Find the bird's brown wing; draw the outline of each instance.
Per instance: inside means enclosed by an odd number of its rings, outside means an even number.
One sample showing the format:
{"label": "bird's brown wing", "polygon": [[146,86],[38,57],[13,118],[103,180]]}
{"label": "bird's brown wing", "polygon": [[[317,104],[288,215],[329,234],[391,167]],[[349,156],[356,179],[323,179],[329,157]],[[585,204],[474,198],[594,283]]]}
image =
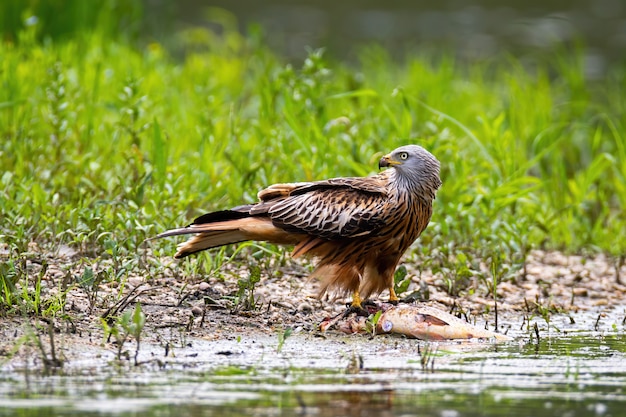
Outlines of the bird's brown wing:
{"label": "bird's brown wing", "polygon": [[387,195],[385,175],[378,175],[373,177],[363,178],[340,178],[323,181],[303,183],[277,184],[269,187],[259,193],[260,203],[235,207],[229,210],[208,213],[195,219],[193,223],[186,227],[170,230],[160,234],[154,238],[186,234],[196,234],[194,237],[180,245],[175,257],[180,258],[202,250],[231,243],[236,243],[248,240],[266,241],[279,244],[295,244],[294,256],[299,256],[318,246],[323,241],[364,236],[382,227],[385,223],[385,215],[389,206]]}
{"label": "bird's brown wing", "polygon": [[389,203],[386,176],[379,175],[365,178],[339,178],[309,183],[277,184],[259,193],[261,203],[255,205],[250,214],[260,214],[265,212],[276,226],[290,232],[305,233],[319,238],[328,239],[350,238],[367,235],[381,228],[385,224],[386,210]]}

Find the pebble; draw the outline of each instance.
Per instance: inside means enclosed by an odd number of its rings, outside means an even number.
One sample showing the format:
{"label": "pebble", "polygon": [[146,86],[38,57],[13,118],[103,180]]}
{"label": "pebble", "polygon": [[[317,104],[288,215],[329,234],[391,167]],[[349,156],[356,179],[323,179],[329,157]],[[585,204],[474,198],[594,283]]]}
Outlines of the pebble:
{"label": "pebble", "polygon": [[205,291],[212,287],[211,286],[209,283],[208,283],[204,281],[198,285],[198,289],[201,291]]}
{"label": "pebble", "polygon": [[58,247],[57,255],[60,256],[58,257],[69,259],[77,255],[78,253],[76,250],[69,246],[64,244],[63,244]]}
{"label": "pebble", "polygon": [[202,316],[203,312],[204,312],[203,308],[202,308],[198,306],[193,306],[191,310],[191,313],[196,317]]}
{"label": "pebble", "polygon": [[136,277],[132,277],[128,279],[128,283],[133,287],[137,287],[142,284],[143,284],[144,280],[141,278]]}
{"label": "pebble", "polygon": [[26,264],[26,268],[29,273],[36,274],[40,274],[38,273],[42,270],[42,266],[40,263],[36,263],[31,261],[27,261]]}
{"label": "pebble", "polygon": [[89,306],[87,303],[83,302],[76,302],[78,303],[73,303],[71,306],[72,310],[82,313],[84,313],[88,312],[89,308]]}
{"label": "pebble", "polygon": [[165,314],[161,319],[161,323],[166,324],[171,324],[178,323],[181,321],[174,315],[169,315]]}
{"label": "pebble", "polygon": [[53,265],[48,268],[47,272],[47,276],[51,279],[53,280],[62,278],[65,274],[63,271],[56,266]]}
{"label": "pebble", "polygon": [[303,302],[298,305],[297,310],[299,312],[305,313],[309,313],[313,311],[313,307],[308,303],[307,302]]}

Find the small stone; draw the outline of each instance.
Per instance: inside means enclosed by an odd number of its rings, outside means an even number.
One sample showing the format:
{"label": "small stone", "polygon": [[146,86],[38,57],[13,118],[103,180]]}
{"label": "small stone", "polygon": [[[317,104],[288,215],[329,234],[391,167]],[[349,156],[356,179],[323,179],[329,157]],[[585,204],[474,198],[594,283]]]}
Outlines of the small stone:
{"label": "small stone", "polygon": [[137,287],[141,285],[143,282],[143,278],[133,277],[128,279],[128,283],[133,287]]}
{"label": "small stone", "polygon": [[198,289],[201,291],[205,291],[212,287],[211,286],[209,283],[208,283],[204,281],[198,285]]}
{"label": "small stone", "polygon": [[194,306],[193,308],[192,306],[191,312],[193,315],[193,316],[197,317],[202,316],[204,309],[198,306]]}
{"label": "small stone", "polygon": [[53,265],[48,268],[47,273],[48,278],[49,278],[53,280],[62,278],[65,274],[59,267]]}
{"label": "small stone", "polygon": [[84,313],[88,312],[89,307],[88,304],[84,303],[73,303],[71,307],[71,309],[77,312]]}
{"label": "small stone", "polygon": [[297,308],[297,311],[303,313],[309,313],[313,311],[313,307],[308,303],[307,302],[303,302],[299,304]]}
{"label": "small stone", "polygon": [[73,257],[77,255],[77,251],[75,250],[71,247],[63,244],[58,247],[58,251],[57,253],[59,257],[68,259]]}
{"label": "small stone", "polygon": [[161,318],[161,322],[164,324],[176,324],[180,322],[180,320],[174,315],[165,315]]}

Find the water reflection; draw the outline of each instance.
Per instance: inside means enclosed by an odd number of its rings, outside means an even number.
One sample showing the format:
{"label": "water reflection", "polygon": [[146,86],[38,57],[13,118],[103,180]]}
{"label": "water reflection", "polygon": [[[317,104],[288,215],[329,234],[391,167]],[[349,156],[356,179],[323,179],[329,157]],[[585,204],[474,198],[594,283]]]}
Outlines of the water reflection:
{"label": "water reflection", "polygon": [[[429,344],[436,349],[425,349],[426,342],[395,337],[370,338],[296,333],[287,340],[279,354],[276,350],[276,336],[262,333],[242,335],[241,341],[235,338],[218,340],[186,339],[190,343],[175,348],[175,357],[162,358],[161,346],[143,346],[140,359],[145,366],[111,366],[115,354],[92,349],[82,352],[79,360],[69,361],[60,375],[43,377],[34,369],[22,369],[18,363],[0,364],[0,416],[19,415],[26,417],[42,415],[53,416],[232,416],[445,416],[456,417],[480,415],[535,416],[618,416],[626,409],[626,337],[623,326],[624,311],[621,307],[602,311],[602,321],[597,323],[598,311],[572,313],[573,321],[566,315],[553,315],[549,324],[537,316],[525,327],[526,319],[515,314],[502,318],[516,340],[499,344],[475,341],[452,341]],[[363,360],[364,368],[356,372],[348,366],[356,354]],[[422,366],[421,355],[432,355],[434,372]],[[535,322],[541,329],[538,342],[525,328],[533,329]],[[224,351],[233,352],[227,356],[216,354]]]}
{"label": "water reflection", "polygon": [[[438,344],[435,373],[422,369],[415,355],[417,341],[397,338],[379,338],[375,344],[364,338],[325,340],[304,335],[294,336],[278,356],[274,350],[250,350],[244,346],[239,347],[244,353],[229,360],[228,364],[215,362],[214,350],[230,342],[196,340],[192,349],[200,353],[192,359],[184,359],[184,352],[163,369],[151,367],[118,369],[102,367],[94,374],[80,369],[67,375],[46,378],[14,372],[0,375],[0,415],[47,416],[76,415],[190,416],[299,415],[332,416],[463,416],[483,415],[586,416],[617,415],[626,407],[626,336],[621,333],[587,333],[580,335],[547,338],[534,348],[533,343],[519,341],[500,345],[448,342]],[[346,372],[347,351],[361,352],[366,367],[357,374]],[[324,352],[329,346],[334,355]],[[238,363],[255,364],[237,367]]]}

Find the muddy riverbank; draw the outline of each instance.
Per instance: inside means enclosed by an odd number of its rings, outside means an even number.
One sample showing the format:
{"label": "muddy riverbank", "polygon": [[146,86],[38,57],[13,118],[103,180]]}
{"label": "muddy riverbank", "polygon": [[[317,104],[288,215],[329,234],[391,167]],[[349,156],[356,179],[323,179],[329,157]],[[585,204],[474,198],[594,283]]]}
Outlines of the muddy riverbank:
{"label": "muddy riverbank", "polygon": [[[6,364],[28,357],[36,369],[51,357],[53,343],[55,348],[54,355],[60,363],[67,364],[81,357],[83,351],[73,352],[78,346],[101,352],[117,352],[119,359],[131,357],[136,350],[133,334],[116,341],[111,328],[123,330],[118,319],[125,313],[133,311],[139,303],[146,320],[138,334],[142,345],[159,346],[164,358],[177,346],[185,346],[185,341],[194,337],[209,341],[226,341],[263,335],[277,339],[278,335],[309,334],[323,339],[330,336],[319,332],[318,326],[324,319],[341,313],[345,308],[346,299],[316,299],[317,283],[306,280],[306,264],[288,262],[282,267],[275,269],[274,277],[260,273],[259,282],[249,288],[242,288],[241,278],[249,275],[248,268],[233,269],[225,266],[220,277],[200,281],[181,275],[181,264],[167,259],[162,261],[168,265],[159,276],[133,276],[124,282],[107,282],[90,289],[80,285],[69,285],[64,291],[61,282],[70,270],[76,276],[84,276],[84,268],[70,258],[59,256],[47,260],[47,267],[40,285],[41,299],[58,300],[62,291],[65,305],[54,317],[38,318],[32,315],[6,314],[0,320],[0,360]],[[424,299],[416,301],[456,315],[480,327],[504,333],[516,332],[518,337],[529,339],[538,331],[548,329],[557,317],[566,318],[578,331],[592,331],[605,324],[605,311],[611,311],[615,326],[623,328],[626,317],[626,287],[618,281],[616,265],[603,256],[586,258],[555,253],[534,252],[529,256],[524,277],[522,268],[512,278],[498,284],[496,301],[492,292],[481,290],[478,282],[454,297],[448,293],[445,272],[418,271],[414,265],[406,263],[411,282],[404,294]],[[593,327],[577,322],[576,317],[580,313],[596,315]],[[41,273],[41,265],[34,262],[29,267],[33,278]],[[531,328],[530,321],[539,318],[537,329]],[[125,342],[122,349],[117,349],[121,339]],[[626,276],[626,268],[622,267],[620,276]]]}

